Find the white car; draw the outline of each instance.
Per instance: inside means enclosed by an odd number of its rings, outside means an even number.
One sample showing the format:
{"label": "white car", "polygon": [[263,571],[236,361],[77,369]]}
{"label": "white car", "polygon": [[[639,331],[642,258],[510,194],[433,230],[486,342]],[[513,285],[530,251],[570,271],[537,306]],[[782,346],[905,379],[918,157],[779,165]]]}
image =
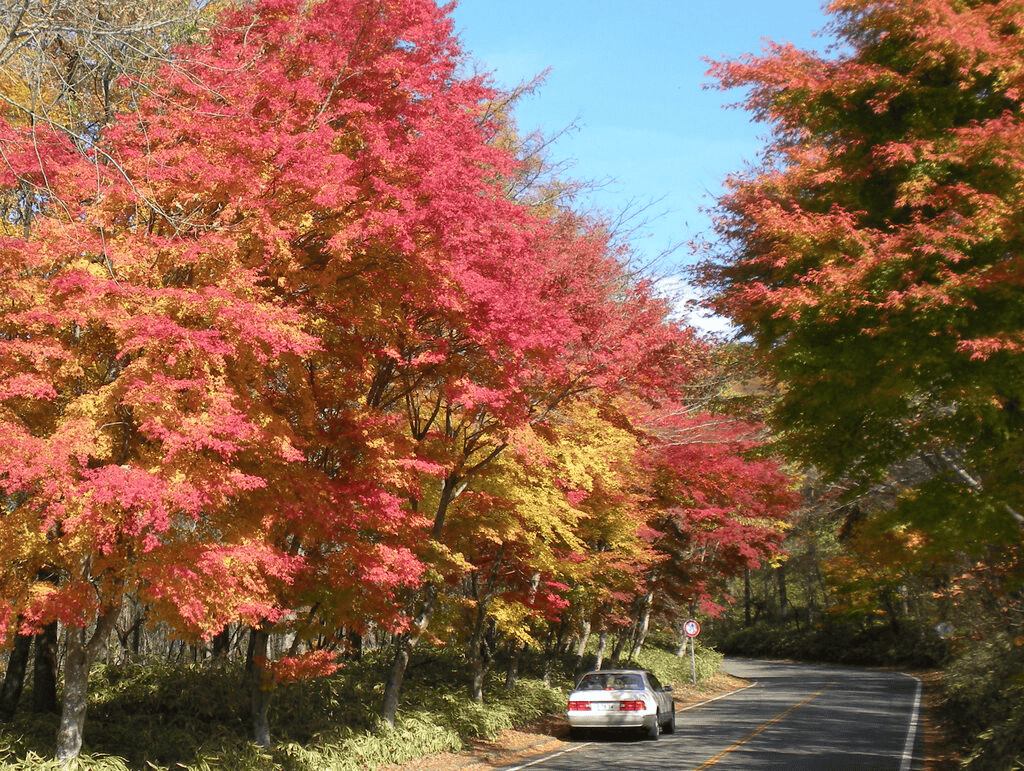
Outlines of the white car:
{"label": "white car", "polygon": [[673,733],[675,729],[675,713],[671,687],[662,685],[652,673],[639,669],[611,669],[589,672],[582,676],[568,699],[566,715],[570,728],[570,736],[576,740],[585,729],[644,729],[649,738],[657,739],[660,732]]}

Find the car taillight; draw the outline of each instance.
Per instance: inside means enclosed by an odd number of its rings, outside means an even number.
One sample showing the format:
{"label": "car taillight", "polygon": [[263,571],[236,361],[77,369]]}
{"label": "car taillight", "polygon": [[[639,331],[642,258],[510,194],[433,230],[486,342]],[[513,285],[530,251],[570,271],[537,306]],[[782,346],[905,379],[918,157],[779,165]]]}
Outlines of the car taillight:
{"label": "car taillight", "polygon": [[619,711],[643,711],[645,708],[645,703],[641,700],[628,700],[619,702]]}
{"label": "car taillight", "polygon": [[590,711],[590,702],[586,701],[569,701],[567,709],[570,711]]}

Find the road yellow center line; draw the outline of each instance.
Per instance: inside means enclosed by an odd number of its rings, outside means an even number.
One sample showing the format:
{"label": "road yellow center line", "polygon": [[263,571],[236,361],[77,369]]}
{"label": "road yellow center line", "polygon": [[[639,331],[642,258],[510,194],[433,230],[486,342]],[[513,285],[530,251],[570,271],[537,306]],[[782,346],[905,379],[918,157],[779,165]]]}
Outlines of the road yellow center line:
{"label": "road yellow center line", "polygon": [[742,746],[774,724],[780,721],[799,708],[813,700],[837,684],[831,682],[829,685],[789,708],[783,712],[760,726],[749,734],[696,768],[695,771],[703,771],[716,764],[726,756]]}

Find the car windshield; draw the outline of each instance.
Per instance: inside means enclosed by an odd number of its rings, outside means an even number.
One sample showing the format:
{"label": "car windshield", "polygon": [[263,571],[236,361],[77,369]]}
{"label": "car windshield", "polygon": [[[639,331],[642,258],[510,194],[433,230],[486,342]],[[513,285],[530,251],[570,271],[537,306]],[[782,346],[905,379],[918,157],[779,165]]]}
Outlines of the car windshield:
{"label": "car windshield", "polygon": [[596,673],[585,676],[579,683],[577,690],[619,690],[642,689],[643,685],[641,676],[632,674],[610,674]]}

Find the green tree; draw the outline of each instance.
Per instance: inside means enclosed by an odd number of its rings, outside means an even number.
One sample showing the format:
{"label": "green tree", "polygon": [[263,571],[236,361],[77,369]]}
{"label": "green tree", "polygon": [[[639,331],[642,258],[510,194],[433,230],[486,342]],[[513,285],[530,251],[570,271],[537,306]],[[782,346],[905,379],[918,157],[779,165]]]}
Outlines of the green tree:
{"label": "green tree", "polygon": [[713,63],[710,72],[722,89],[745,88],[743,107],[774,130],[760,164],[728,179],[728,192],[719,200],[717,228],[724,247],[706,266],[705,278],[718,292],[717,307],[769,354],[783,389],[773,417],[789,454],[830,474],[868,481],[915,457],[929,469],[900,504],[902,510],[934,536],[957,542],[965,527],[982,528],[988,539],[1019,539],[1023,490],[1019,471],[1024,429],[1024,306],[1019,295],[1024,274],[1024,228],[1019,213],[1024,193],[1024,116],[1021,111],[1024,45],[1019,3],[839,0],[830,6],[836,46],[825,56],[773,44],[761,55]]}

